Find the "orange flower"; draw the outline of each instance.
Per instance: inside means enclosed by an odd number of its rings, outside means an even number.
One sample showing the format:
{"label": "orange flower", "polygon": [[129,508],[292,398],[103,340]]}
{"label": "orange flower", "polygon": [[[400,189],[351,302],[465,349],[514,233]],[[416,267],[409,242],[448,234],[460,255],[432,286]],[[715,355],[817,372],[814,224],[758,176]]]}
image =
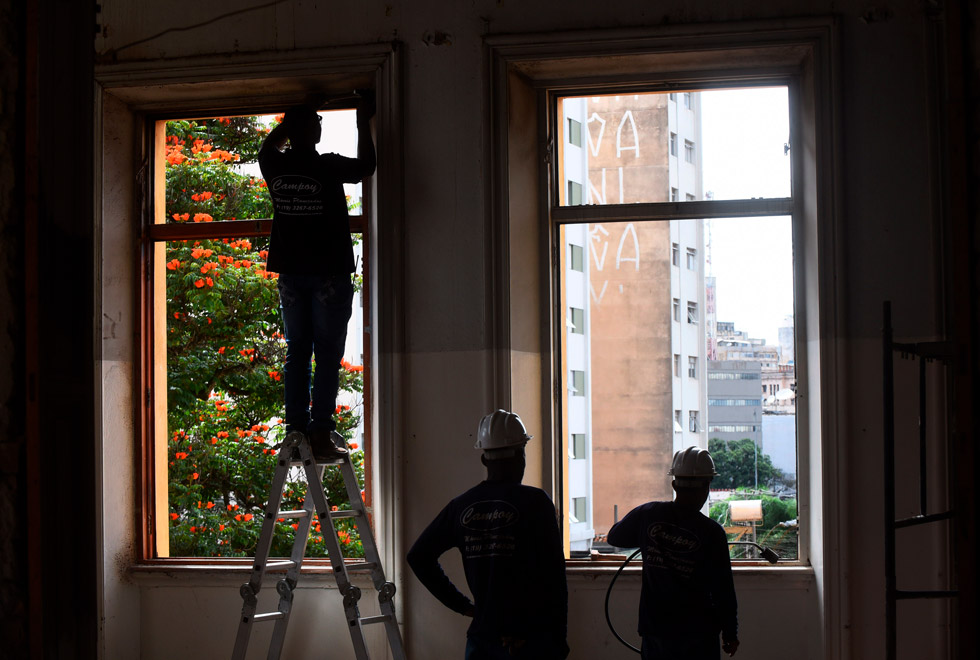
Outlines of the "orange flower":
{"label": "orange flower", "polygon": [[298,524],[295,523],[290,525],[294,530],[298,530]]}
{"label": "orange flower", "polygon": [[178,460],[182,460],[186,458],[187,458],[188,454],[189,453],[183,452],[176,452],[175,456]]}
{"label": "orange flower", "polygon": [[219,524],[219,531],[223,531],[225,527],[225,525],[223,524]]}
{"label": "orange flower", "polygon": [[192,479],[196,481],[199,477],[199,473],[195,472],[192,475]]}
{"label": "orange flower", "polygon": [[217,433],[217,437],[221,438],[225,438],[229,437],[229,436],[228,432],[224,431],[220,431]]}
{"label": "orange flower", "polygon": [[200,248],[196,248],[192,250],[191,255],[193,259],[200,259],[203,254],[204,254],[204,250]]}
{"label": "orange flower", "polygon": [[173,520],[177,520],[179,516],[177,513],[170,513],[170,518]]}
{"label": "orange flower", "polygon": [[213,445],[217,444],[218,440],[218,438],[216,437],[212,437],[211,440],[211,444]]}
{"label": "orange flower", "polygon": [[353,450],[357,450],[359,446],[357,443],[349,443],[349,448]]}
{"label": "orange flower", "polygon": [[191,525],[190,530],[192,533],[196,533],[197,532],[197,528],[196,526],[192,526]]}
{"label": "orange flower", "polygon": [[202,279],[197,279],[194,284],[196,288],[201,288],[205,285],[205,281]]}
{"label": "orange flower", "polygon": [[172,260],[166,264],[167,269],[174,271],[175,270],[180,267],[180,263],[178,259],[174,259]]}
{"label": "orange flower", "polygon": [[244,520],[246,521],[250,521],[253,517],[253,514],[249,513],[246,513],[244,516]]}
{"label": "orange flower", "polygon": [[236,521],[241,521],[242,519],[242,514],[238,514],[234,517]]}
{"label": "orange flower", "polygon": [[196,213],[193,218],[194,223],[205,222],[212,222],[213,220],[212,216],[208,214],[204,213]]}
{"label": "orange flower", "polygon": [[206,279],[206,283],[208,287],[213,287],[214,283],[211,277],[209,275]]}
{"label": "orange flower", "polygon": [[225,346],[221,346],[220,348],[219,346],[218,353],[220,354],[224,354],[226,348]]}

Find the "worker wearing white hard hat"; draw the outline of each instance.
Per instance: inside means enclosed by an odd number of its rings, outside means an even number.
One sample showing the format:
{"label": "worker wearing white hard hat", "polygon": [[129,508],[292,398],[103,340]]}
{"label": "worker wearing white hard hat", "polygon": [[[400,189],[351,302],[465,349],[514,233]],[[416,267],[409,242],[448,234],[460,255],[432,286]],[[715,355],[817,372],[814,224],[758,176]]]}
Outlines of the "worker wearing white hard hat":
{"label": "worker wearing white hard hat", "polygon": [[643,548],[643,582],[640,601],[638,631],[642,639],[641,660],[717,660],[720,656],[719,647],[731,656],[738,650],[737,604],[732,575],[727,536],[722,526],[700,513],[708,497],[711,479],[718,474],[709,452],[696,446],[675,452],[670,470],[675,497],[672,502],[650,502],[635,508],[609,530],[606,540],[612,545],[623,548]]}
{"label": "worker wearing white hard hat", "polygon": [[[543,490],[521,484],[525,468],[525,445],[531,438],[518,414],[499,409],[481,418],[475,448],[482,450],[481,460],[488,471],[486,480],[453,499],[421,534],[408,553],[407,561],[422,584],[448,608],[474,619],[467,630],[466,660],[559,660],[566,657],[567,590],[562,539],[553,503]],[[442,570],[438,557],[454,546],[462,555],[466,580],[475,602],[460,593]]]}

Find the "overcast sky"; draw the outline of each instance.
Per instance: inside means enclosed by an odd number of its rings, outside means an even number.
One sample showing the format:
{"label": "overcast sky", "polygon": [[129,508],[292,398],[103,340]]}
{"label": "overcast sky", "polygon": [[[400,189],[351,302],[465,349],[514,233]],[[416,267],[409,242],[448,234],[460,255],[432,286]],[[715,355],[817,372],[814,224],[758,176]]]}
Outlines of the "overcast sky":
{"label": "overcast sky", "polygon": [[[784,146],[789,140],[787,88],[765,88],[705,92],[701,93],[703,190],[714,194],[714,199],[740,199],[756,197],[785,197],[790,195],[790,157],[784,153]],[[789,217],[717,219],[710,223],[710,244],[706,246],[707,274],[716,276],[717,321],[734,321],[737,329],[747,331],[751,337],[763,337],[771,344],[777,344],[777,330],[786,316],[793,314],[793,290],[791,222]]]}

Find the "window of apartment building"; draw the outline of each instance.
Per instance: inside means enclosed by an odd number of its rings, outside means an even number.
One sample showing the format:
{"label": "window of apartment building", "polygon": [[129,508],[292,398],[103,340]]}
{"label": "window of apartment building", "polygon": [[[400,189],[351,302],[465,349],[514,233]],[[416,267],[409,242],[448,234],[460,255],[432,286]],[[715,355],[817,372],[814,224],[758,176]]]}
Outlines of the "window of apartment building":
{"label": "window of apartment building", "polygon": [[584,310],[573,307],[569,307],[569,319],[571,332],[575,334],[584,334],[585,330]]}
{"label": "window of apartment building", "polygon": [[675,353],[673,356],[673,370],[674,376],[679,377],[681,374],[681,364],[680,355]]}
{"label": "window of apartment building", "polygon": [[671,252],[671,262],[673,266],[679,266],[680,256],[680,249],[678,243],[672,243]]}
{"label": "window of apartment building", "polygon": [[570,383],[572,394],[575,396],[585,396],[585,372],[580,370],[571,370],[570,375]]}
{"label": "window of apartment building", "polygon": [[582,246],[571,244],[569,247],[569,257],[571,269],[577,272],[584,272],[584,251]]}
{"label": "window of apartment building", "polygon": [[684,144],[684,157],[686,162],[691,163],[695,163],[695,145],[693,141],[685,139]]}
{"label": "window of apartment building", "polygon": [[582,123],[574,119],[570,118],[568,120],[568,126],[567,135],[569,144],[579,147],[582,147]]}
{"label": "window of apartment building", "polygon": [[676,102],[676,93],[669,93],[668,96],[669,100],[671,101]]}
{"label": "window of apartment building", "polygon": [[671,156],[677,156],[677,133],[671,132],[669,136],[669,151]]}
{"label": "window of apartment building", "polygon": [[696,199],[694,195],[690,193],[686,193],[685,196],[685,201],[689,201],[687,202],[694,201]]}
{"label": "window of apartment building", "polygon": [[680,320],[680,299],[674,298],[672,302],[672,316],[673,320],[679,322]]}
{"label": "window of apartment building", "polygon": [[688,430],[693,433],[700,431],[699,420],[699,411],[695,410],[689,410],[689,421]]}
{"label": "window of apartment building", "polygon": [[679,193],[677,188],[673,187],[670,190],[670,197],[669,201],[673,202],[677,202],[679,199]]}
{"label": "window of apartment building", "polygon": [[[149,522],[147,558],[253,557],[269,479],[275,469],[276,445],[285,437],[282,402],[284,344],[275,274],[266,270],[272,214],[271,197],[257,165],[257,151],[270,128],[281,118],[274,115],[233,115],[163,117],[151,124],[153,220],[145,232],[148,280],[143,293],[147,360],[142,369],[151,406],[145,431],[153,458],[151,495],[156,513]],[[368,280],[362,276],[367,238],[362,217],[367,200],[362,185],[344,184],[356,255],[355,298],[342,365],[335,421],[349,443],[368,501],[370,497],[369,421],[363,393],[369,391],[364,334]],[[356,157],[356,128],[353,108],[320,113],[324,133],[317,150]],[[284,508],[300,508],[306,484],[297,469],[290,473]],[[275,529],[273,553],[289,553],[292,530],[281,522]],[[327,557],[322,535],[313,534],[306,548],[308,557]],[[331,504],[346,506],[347,499],[331,494]],[[352,548],[359,544],[355,527],[349,526]]]}
{"label": "window of apartment building", "polygon": [[692,301],[688,301],[687,306],[687,322],[690,324],[696,324],[699,322],[698,311],[698,307],[697,303]]}
{"label": "window of apartment building", "polygon": [[697,270],[697,250],[694,248],[688,248],[686,255],[686,264],[688,270]]}
{"label": "window of apartment building", "polygon": [[569,205],[579,205],[583,203],[583,185],[574,181],[568,181],[567,186],[567,199]]}
{"label": "window of apartment building", "polygon": [[683,432],[682,419],[682,410],[676,409],[674,411],[674,432]]}
{"label": "window of apartment building", "polygon": [[572,499],[571,513],[570,513],[572,522],[587,522],[587,501],[585,497],[576,497]]}
{"label": "window of apartment building", "polygon": [[683,95],[683,104],[686,109],[692,109],[692,92],[684,92]]}
{"label": "window of apartment building", "polygon": [[695,356],[688,356],[688,378],[698,378],[698,358]]}
{"label": "window of apartment building", "polygon": [[586,459],[586,435],[583,433],[572,433],[570,445],[572,449],[571,455],[573,459]]}

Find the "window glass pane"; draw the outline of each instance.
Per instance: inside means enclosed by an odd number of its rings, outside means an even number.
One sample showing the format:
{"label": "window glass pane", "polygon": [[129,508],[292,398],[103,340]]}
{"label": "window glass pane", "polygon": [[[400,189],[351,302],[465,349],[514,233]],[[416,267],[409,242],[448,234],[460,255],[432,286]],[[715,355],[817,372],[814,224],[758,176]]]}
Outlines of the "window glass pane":
{"label": "window glass pane", "polygon": [[[257,162],[258,149],[280,115],[201,118],[160,122],[157,129],[165,134],[163,151],[159,153],[166,184],[157,189],[157,207],[164,210],[159,222],[185,225],[188,238],[155,244],[151,268],[154,277],[153,390],[158,391],[154,442],[167,465],[157,466],[156,497],[167,502],[169,534],[158,536],[157,557],[253,556],[274,469],[275,446],[282,438],[284,342],[282,338],[276,275],[265,270],[269,237],[193,238],[201,223],[272,217],[272,204]],[[362,276],[354,275],[356,292],[345,350],[336,418],[339,430],[351,445],[354,466],[363,484],[363,320],[361,298]],[[318,150],[356,156],[355,111],[320,112],[323,131]],[[306,489],[298,469],[290,474],[282,507],[298,508]],[[278,521],[272,549],[274,555],[289,555],[292,542],[291,521]],[[324,477],[329,500],[343,509],[348,504],[336,470]],[[344,521],[342,541],[350,557],[363,553],[355,527]],[[349,213],[361,212],[360,184],[345,186]],[[307,556],[326,556],[322,533],[314,530],[307,545]],[[361,236],[352,236],[358,269],[361,263]]]}
{"label": "window glass pane", "polygon": [[[194,223],[266,218],[272,218],[271,200],[257,162],[258,151],[267,134],[281,119],[282,115],[260,115],[183,119],[166,121],[164,151],[159,155],[166,163],[165,205],[168,212],[156,222],[177,223]],[[357,132],[355,110],[320,112],[322,130],[317,149],[320,153],[332,152],[356,158]],[[350,215],[362,214],[361,184],[344,184]]]}
{"label": "window glass pane", "polygon": [[585,327],[584,314],[584,310],[573,307],[569,308],[570,316],[571,332],[575,334],[584,334]]}
{"label": "window glass pane", "polygon": [[[574,498],[588,493],[589,523],[594,531],[593,543],[580,538],[571,549],[609,551],[603,539],[613,521],[644,501],[672,499],[668,470],[673,452],[692,445],[710,448],[719,466],[709,503],[711,515],[728,529],[731,540],[754,540],[774,547],[784,559],[797,557],[795,378],[793,335],[793,254],[791,220],[787,216],[590,224],[563,227],[566,242],[575,230],[577,243],[587,245],[585,273],[564,272],[562,284],[566,300],[582,300],[588,321],[584,335],[565,334],[562,359],[569,365],[565,428],[588,436],[591,451],[583,462],[590,470],[569,471],[566,505],[571,516]],[[730,499],[762,499],[766,520],[754,524],[729,518]],[[673,243],[701,252],[703,259],[698,269],[672,268]],[[744,546],[734,546],[733,557],[756,556]],[[681,308],[691,311],[692,321],[677,317]]]}
{"label": "window glass pane", "polygon": [[572,457],[575,459],[582,459],[586,458],[585,434],[580,433],[572,434]]}
{"label": "window glass pane", "polygon": [[[281,331],[276,275],[265,270],[268,237],[167,241],[163,261],[153,267],[166,284],[166,300],[157,300],[166,334],[166,379],[157,386],[167,388],[166,435],[168,466],[169,551],[158,550],[160,556],[214,557],[253,556],[275,467],[276,446],[283,438],[283,364],[286,346]],[[354,312],[349,325],[335,420],[350,445],[353,461],[363,488],[363,316]],[[300,509],[306,482],[298,467],[290,472],[282,509]],[[338,470],[327,470],[323,479],[330,503],[341,508],[349,506]],[[271,552],[276,556],[289,556],[292,543],[292,520],[278,522]],[[345,521],[343,542],[347,556],[364,556],[356,529]],[[322,533],[312,532],[307,547],[307,557],[326,557]],[[360,309],[361,281],[358,274],[353,309]]]}
{"label": "window glass pane", "polygon": [[[702,200],[721,200],[789,197],[791,193],[789,146],[788,95],[785,87],[703,91],[684,94],[686,111],[669,110],[667,93],[566,97],[560,100],[559,109],[565,119],[559,125],[565,132],[571,118],[582,125],[584,148],[566,150],[559,165],[561,181],[576,181],[582,188],[582,199],[574,202],[569,194],[562,204],[620,204]],[[687,105],[689,98],[701,99]]]}

